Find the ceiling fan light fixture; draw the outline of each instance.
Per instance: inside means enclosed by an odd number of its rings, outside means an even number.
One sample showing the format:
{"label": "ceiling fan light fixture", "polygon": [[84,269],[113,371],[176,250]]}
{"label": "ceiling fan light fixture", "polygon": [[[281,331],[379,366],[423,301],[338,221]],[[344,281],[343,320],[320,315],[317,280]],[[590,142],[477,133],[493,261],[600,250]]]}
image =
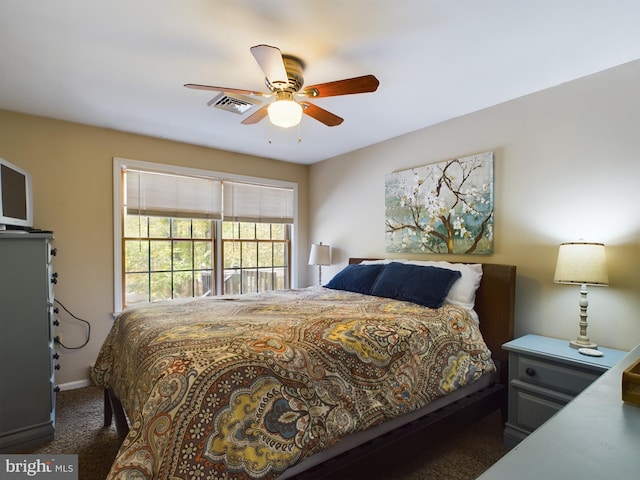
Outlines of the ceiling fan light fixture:
{"label": "ceiling fan light fixture", "polygon": [[283,128],[289,128],[298,125],[300,122],[302,117],[303,109],[301,105],[295,101],[290,99],[281,99],[276,101],[269,105],[268,110],[268,115],[270,120],[273,125]]}

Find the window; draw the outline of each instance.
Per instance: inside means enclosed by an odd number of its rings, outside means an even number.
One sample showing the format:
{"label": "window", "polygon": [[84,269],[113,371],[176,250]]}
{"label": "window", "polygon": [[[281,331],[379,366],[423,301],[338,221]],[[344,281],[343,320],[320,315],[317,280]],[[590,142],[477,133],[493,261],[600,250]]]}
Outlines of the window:
{"label": "window", "polygon": [[124,284],[123,293],[125,305],[175,298],[209,295],[214,292],[212,277],[214,253],[213,222],[209,220],[169,218],[126,214],[125,217],[123,243],[124,261],[123,270]]}
{"label": "window", "polygon": [[283,289],[289,287],[289,225],[281,224],[227,222],[222,222],[222,256],[224,264],[224,276],[223,293],[238,293],[257,292],[269,290]]}
{"label": "window", "polygon": [[297,190],[296,184],[182,168],[114,158],[114,220],[116,244],[114,259],[115,277],[115,307],[117,312],[128,305],[159,300],[207,295],[244,293],[286,288],[296,285],[291,262],[295,230],[294,207]]}

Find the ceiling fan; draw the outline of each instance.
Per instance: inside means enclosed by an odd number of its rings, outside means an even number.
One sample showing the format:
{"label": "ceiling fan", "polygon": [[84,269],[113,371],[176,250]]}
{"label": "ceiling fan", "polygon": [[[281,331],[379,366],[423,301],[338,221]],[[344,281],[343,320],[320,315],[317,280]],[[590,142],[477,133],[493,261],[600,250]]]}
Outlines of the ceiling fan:
{"label": "ceiling fan", "polygon": [[269,91],[263,92],[233,88],[195,84],[184,84],[188,88],[215,91],[234,94],[265,97],[275,97],[274,101],[264,105],[240,123],[247,125],[257,123],[268,115],[271,122],[277,126],[288,128],[299,124],[303,113],[330,127],[339,125],[343,122],[342,118],[306,100],[312,98],[316,98],[372,92],[376,91],[379,84],[378,79],[373,75],[368,75],[346,79],[304,87],[304,80],[303,76],[304,64],[299,58],[281,53],[279,48],[267,45],[256,45],[249,49],[265,75],[265,83]]}

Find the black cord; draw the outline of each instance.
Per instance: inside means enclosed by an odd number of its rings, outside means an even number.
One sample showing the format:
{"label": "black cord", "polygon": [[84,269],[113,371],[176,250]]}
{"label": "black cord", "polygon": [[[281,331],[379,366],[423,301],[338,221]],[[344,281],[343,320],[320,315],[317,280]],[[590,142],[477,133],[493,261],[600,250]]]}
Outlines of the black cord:
{"label": "black cord", "polygon": [[75,350],[80,349],[84,347],[89,343],[91,335],[91,326],[90,322],[76,316],[66,307],[57,299],[54,299],[55,303],[61,306],[70,316],[79,321],[84,322],[87,326],[88,331],[87,332],[87,338],[85,342],[81,345],[76,347],[71,347],[65,346],[60,340],[57,336],[56,344],[61,346],[63,348],[69,350]]}

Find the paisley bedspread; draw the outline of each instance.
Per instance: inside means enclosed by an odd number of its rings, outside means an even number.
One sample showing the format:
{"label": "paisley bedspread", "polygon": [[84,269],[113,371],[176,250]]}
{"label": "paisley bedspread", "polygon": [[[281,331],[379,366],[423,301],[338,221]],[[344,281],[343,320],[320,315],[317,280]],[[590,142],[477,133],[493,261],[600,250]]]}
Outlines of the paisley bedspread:
{"label": "paisley bedspread", "polygon": [[276,479],[285,469],[336,443],[347,434],[366,429],[395,416],[417,409],[495,369],[477,326],[465,310],[451,305],[434,310],[410,303],[318,287],[238,296],[209,297],[148,304],[127,310],[118,317],[101,350],[91,376],[96,385],[112,388],[121,400],[132,427],[112,467],[109,479]]}

